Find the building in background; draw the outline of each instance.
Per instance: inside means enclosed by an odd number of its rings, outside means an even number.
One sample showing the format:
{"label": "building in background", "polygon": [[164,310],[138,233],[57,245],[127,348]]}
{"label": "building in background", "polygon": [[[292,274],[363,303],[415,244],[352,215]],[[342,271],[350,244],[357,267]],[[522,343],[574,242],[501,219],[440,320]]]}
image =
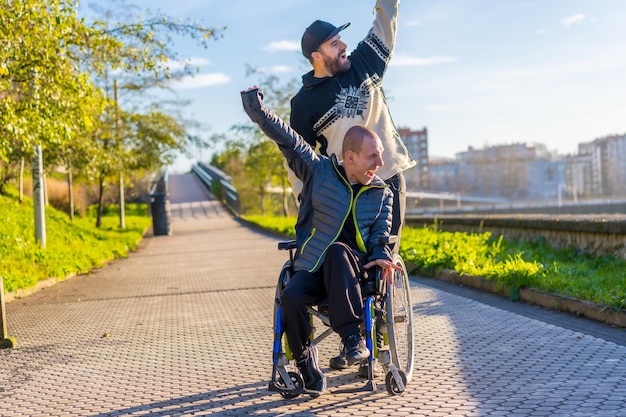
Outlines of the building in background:
{"label": "building in background", "polygon": [[588,172],[584,179],[589,183],[583,184],[584,188],[586,194],[593,197],[622,197],[626,196],[626,134],[620,135],[611,135],[593,140],[594,141],[579,144],[578,151],[578,157],[589,162],[587,167]]}
{"label": "building in background", "polygon": [[429,165],[429,190],[451,192],[451,191],[458,192],[460,191],[461,187],[459,186],[458,175],[459,164],[456,159],[444,158],[430,158]]}
{"label": "building in background", "polygon": [[590,197],[594,195],[592,179],[592,158],[590,153],[579,153],[579,154],[566,157],[566,176],[565,187],[563,197],[577,199],[580,197]]}
{"label": "building in background", "polygon": [[565,183],[565,164],[563,159],[548,151],[545,145],[536,143],[517,143],[517,144],[493,146],[481,149],[470,147],[467,151],[458,153],[455,160],[457,164],[456,175],[456,189],[450,189],[444,191],[480,196],[503,198],[510,200],[530,200],[557,199],[559,191],[559,184]]}
{"label": "building in background", "polygon": [[405,176],[408,191],[422,190],[429,188],[429,167],[428,144],[428,135],[426,127],[421,130],[412,130],[408,128],[400,128],[398,131],[409,153],[417,163],[416,167],[406,171]]}
{"label": "building in background", "polygon": [[412,157],[417,161],[416,167],[405,172],[408,192],[448,193],[461,196],[484,197],[511,201],[530,200],[534,201],[570,199],[576,201],[581,198],[626,198],[626,134],[610,135],[579,144],[577,155],[560,155],[547,149],[544,144],[532,142],[519,143],[491,146],[480,149],[469,146],[467,151],[457,153],[454,158],[438,158],[428,155],[428,132],[425,127],[419,131],[401,127],[398,131]]}

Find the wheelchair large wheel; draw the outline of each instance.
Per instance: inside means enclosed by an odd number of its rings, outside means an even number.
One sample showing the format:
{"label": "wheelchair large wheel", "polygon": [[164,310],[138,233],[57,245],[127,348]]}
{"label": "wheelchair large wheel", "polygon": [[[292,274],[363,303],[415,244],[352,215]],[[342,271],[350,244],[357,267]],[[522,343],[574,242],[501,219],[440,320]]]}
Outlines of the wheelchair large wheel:
{"label": "wheelchair large wheel", "polygon": [[[289,280],[292,274],[291,264],[288,260],[281,269],[279,277],[277,283],[275,293],[274,307],[273,316],[273,330],[276,334],[277,324],[277,318],[279,305],[279,301],[282,291]],[[293,360],[292,355],[288,345],[285,338],[285,352],[284,352],[289,360]]]}
{"label": "wheelchair large wheel", "polygon": [[292,272],[291,271],[290,263],[288,260],[281,269],[277,283],[275,292],[274,313],[274,325],[276,325],[276,317],[280,296],[286,284],[291,277]]}
{"label": "wheelchair large wheel", "polygon": [[386,321],[390,352],[392,361],[397,368],[404,373],[408,382],[412,377],[414,364],[413,321],[412,305],[410,293],[410,288],[407,270],[402,259],[399,255],[394,255],[394,263],[402,268],[400,271],[394,271],[394,275],[393,284],[387,284]]}

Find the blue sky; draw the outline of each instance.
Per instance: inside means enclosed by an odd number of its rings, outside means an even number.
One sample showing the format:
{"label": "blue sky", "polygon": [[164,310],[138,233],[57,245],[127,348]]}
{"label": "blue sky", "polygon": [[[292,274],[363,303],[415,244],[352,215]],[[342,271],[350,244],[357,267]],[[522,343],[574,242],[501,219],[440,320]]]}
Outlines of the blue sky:
{"label": "blue sky", "polygon": [[[396,48],[383,83],[397,127],[429,130],[429,152],[431,156],[451,157],[470,146],[481,147],[514,142],[540,142],[563,154],[576,152],[578,143],[608,135],[626,133],[626,0],[402,0],[400,8],[399,29]],[[226,27],[221,38],[204,49],[187,40],[177,42],[181,56],[191,59],[200,67],[199,75],[174,86],[178,95],[193,102],[185,112],[209,126],[205,134],[226,133],[232,125],[247,120],[241,106],[238,92],[259,81],[245,75],[246,63],[286,79],[299,79],[309,66],[301,55],[298,42],[304,30],[315,18],[338,24],[352,22],[342,35],[350,51],[366,34],[373,19],[374,0],[134,0],[141,9],[159,10],[175,18],[193,18],[208,26]],[[187,170],[188,160],[181,158],[176,167]],[[211,149],[196,153],[202,159],[209,158]]]}

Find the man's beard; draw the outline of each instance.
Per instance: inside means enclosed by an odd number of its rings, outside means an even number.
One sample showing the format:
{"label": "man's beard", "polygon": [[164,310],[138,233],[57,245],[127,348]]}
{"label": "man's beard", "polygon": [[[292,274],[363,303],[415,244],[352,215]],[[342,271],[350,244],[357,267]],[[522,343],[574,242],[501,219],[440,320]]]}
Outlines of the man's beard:
{"label": "man's beard", "polygon": [[324,62],[325,66],[328,72],[334,75],[341,72],[345,72],[349,70],[351,66],[351,61],[346,59],[342,64],[339,57],[330,57],[323,54]]}

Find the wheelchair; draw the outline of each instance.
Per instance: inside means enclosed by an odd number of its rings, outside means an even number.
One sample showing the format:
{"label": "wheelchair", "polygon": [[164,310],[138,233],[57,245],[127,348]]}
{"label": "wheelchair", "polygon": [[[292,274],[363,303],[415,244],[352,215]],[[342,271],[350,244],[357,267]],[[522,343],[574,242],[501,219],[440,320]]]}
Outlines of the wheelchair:
{"label": "wheelchair", "polygon": [[[413,316],[408,276],[404,262],[399,255],[394,254],[393,262],[401,267],[399,271],[394,270],[392,283],[382,280],[380,268],[374,276],[361,281],[361,289],[364,302],[364,322],[362,328],[370,355],[368,359],[368,380],[362,388],[334,391],[341,392],[376,391],[377,387],[374,375],[374,360],[378,360],[384,371],[386,390],[390,395],[401,395],[413,376],[414,358],[413,331]],[[282,328],[282,311],[279,302],[280,294],[293,273],[294,252],[296,248],[296,240],[278,242],[278,250],[289,250],[289,259],[282,267],[276,288],[274,308],[274,328],[272,377],[268,389],[272,392],[278,392],[282,397],[290,399],[305,393],[303,380],[296,367],[290,365],[290,361],[294,361]],[[333,333],[328,314],[328,306],[322,303],[306,307],[311,320],[318,319],[329,328],[318,335],[312,335],[312,344],[316,345]],[[386,243],[393,243],[394,236]]]}

